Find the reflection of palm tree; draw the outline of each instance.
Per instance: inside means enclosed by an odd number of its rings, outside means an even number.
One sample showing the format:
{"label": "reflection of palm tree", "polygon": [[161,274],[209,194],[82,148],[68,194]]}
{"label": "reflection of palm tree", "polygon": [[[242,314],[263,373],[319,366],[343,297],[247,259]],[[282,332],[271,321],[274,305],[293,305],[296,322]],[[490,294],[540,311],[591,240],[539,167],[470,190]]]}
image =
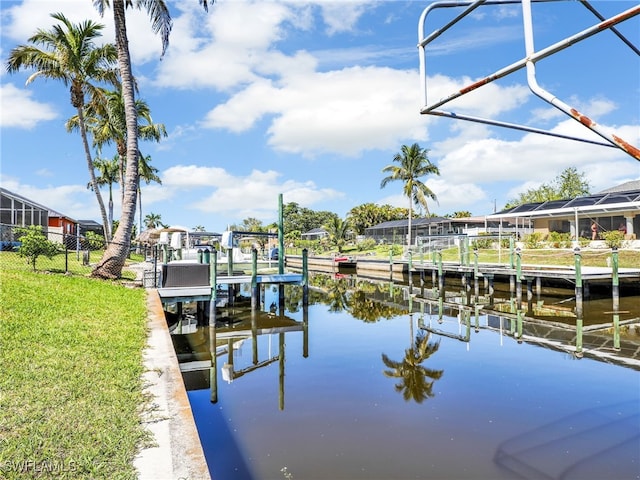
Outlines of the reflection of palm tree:
{"label": "reflection of palm tree", "polygon": [[328,283],[329,291],[328,289],[327,299],[330,312],[337,313],[347,309],[348,308],[349,300],[347,295],[348,289],[348,284],[345,278],[341,278],[339,279],[331,279]]}
{"label": "reflection of palm tree", "polygon": [[[417,403],[421,403],[426,399],[434,396],[433,389],[434,382],[443,376],[443,370],[433,370],[420,365],[429,357],[438,350],[440,342],[429,343],[429,335],[421,332],[415,339],[413,346],[405,350],[405,356],[401,362],[391,360],[386,354],[382,354],[383,364],[393,370],[387,370],[383,371],[384,375],[391,378],[397,378],[401,380],[395,385],[396,392],[402,392],[405,401],[413,400]],[[426,380],[431,378],[431,382]]]}

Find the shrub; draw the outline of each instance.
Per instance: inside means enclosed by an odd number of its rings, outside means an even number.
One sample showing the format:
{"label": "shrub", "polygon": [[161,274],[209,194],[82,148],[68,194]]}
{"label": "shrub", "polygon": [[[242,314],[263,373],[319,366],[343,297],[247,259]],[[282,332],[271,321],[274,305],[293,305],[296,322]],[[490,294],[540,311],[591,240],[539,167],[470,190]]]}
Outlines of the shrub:
{"label": "shrub", "polygon": [[501,248],[506,249],[510,248],[511,244],[511,238],[514,238],[509,236],[507,237],[503,237],[500,242]]}
{"label": "shrub", "polygon": [[93,250],[100,250],[105,248],[105,242],[103,236],[91,231],[85,233],[85,238],[88,245],[88,249]]}
{"label": "shrub", "polygon": [[488,249],[492,248],[493,243],[493,239],[489,238],[475,238],[471,243],[471,247],[474,249]]}
{"label": "shrub", "polygon": [[366,238],[357,244],[357,247],[358,251],[364,251],[371,250],[375,249],[376,245],[376,243],[375,239],[371,238]]}
{"label": "shrub", "polygon": [[39,256],[45,256],[50,259],[59,252],[59,244],[48,240],[44,234],[41,226],[37,225],[32,225],[27,227],[17,228],[16,233],[21,243],[17,253],[21,257],[26,257],[29,263],[31,264],[34,271],[36,270],[36,261]]}
{"label": "shrub", "polygon": [[552,247],[557,248],[569,248],[571,245],[571,237],[569,233],[563,233],[552,231],[549,235],[548,240]]}
{"label": "shrub", "polygon": [[542,247],[542,234],[538,232],[534,232],[529,234],[524,237],[524,242],[526,247],[532,249],[537,249]]}
{"label": "shrub", "polygon": [[605,242],[609,248],[620,248],[624,239],[624,233],[620,231],[616,230],[611,230],[613,231],[603,232],[599,235]]}

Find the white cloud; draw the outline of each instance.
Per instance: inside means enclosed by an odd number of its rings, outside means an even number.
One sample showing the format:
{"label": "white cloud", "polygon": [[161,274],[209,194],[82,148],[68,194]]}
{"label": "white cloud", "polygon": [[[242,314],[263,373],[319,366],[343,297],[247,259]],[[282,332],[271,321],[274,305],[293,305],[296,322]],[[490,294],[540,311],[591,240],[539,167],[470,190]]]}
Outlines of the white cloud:
{"label": "white cloud", "polygon": [[329,36],[354,29],[355,25],[366,9],[375,8],[375,3],[358,1],[354,1],[326,2],[320,4],[324,21],[327,26],[326,31]]}
{"label": "white cloud", "polygon": [[[250,216],[265,220],[272,220],[277,208],[278,197],[281,192],[285,202],[295,202],[306,206],[310,206],[319,202],[344,197],[342,193],[330,188],[320,188],[312,181],[301,182],[293,180],[282,180],[282,174],[272,170],[266,171],[254,170],[245,176],[232,175],[223,169],[215,167],[200,167],[192,165],[179,165],[168,169],[162,174],[163,182],[162,189],[156,187],[156,193],[162,190],[166,198],[168,189],[173,197],[182,196],[188,208],[206,213],[217,213],[242,219]],[[146,204],[152,204],[157,200],[152,197]],[[182,192],[192,192],[187,198]],[[148,197],[146,187],[143,194]],[[193,200],[197,196],[199,200]]]}
{"label": "white cloud", "polygon": [[52,120],[59,116],[53,105],[39,102],[32,100],[33,92],[27,89],[19,89],[12,83],[0,85],[0,103],[2,106],[0,118],[0,127],[34,128],[40,122]]}
{"label": "white cloud", "polygon": [[417,113],[415,87],[417,76],[416,72],[371,67],[365,68],[356,67],[324,73],[312,72],[285,78],[278,84],[265,80],[252,84],[209,112],[203,125],[212,128],[226,128],[235,132],[246,131],[265,115],[272,114],[273,118],[268,130],[269,144],[277,150],[309,156],[327,152],[355,156],[368,149],[387,149],[396,147],[399,138],[427,139],[426,120]]}

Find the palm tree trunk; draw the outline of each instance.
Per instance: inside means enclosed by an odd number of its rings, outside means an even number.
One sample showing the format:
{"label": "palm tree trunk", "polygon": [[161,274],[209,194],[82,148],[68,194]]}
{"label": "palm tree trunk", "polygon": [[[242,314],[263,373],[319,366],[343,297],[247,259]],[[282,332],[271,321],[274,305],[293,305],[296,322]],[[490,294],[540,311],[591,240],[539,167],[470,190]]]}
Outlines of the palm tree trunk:
{"label": "palm tree trunk", "polygon": [[122,211],[119,223],[112,242],[106,250],[101,260],[92,272],[93,276],[104,278],[120,278],[130,248],[132,227],[135,219],[138,177],[138,144],[137,117],[135,105],[133,76],[131,70],[131,62],[126,29],[125,6],[124,0],[114,0],[112,4],[116,37],[116,45],[122,85],[122,93],[124,102],[127,132],[127,158],[123,196]]}
{"label": "palm tree trunk", "polygon": [[109,201],[108,205],[109,211],[109,226],[108,231],[109,229],[110,235],[113,227],[113,206],[112,189],[112,185],[110,182],[109,187]]}
{"label": "palm tree trunk", "polygon": [[79,127],[84,148],[92,187],[97,199],[100,210],[103,223],[103,229],[104,237],[106,242],[110,242],[110,230],[108,224],[107,214],[97,180],[95,173],[92,157],[87,137],[86,128],[83,113],[82,106],[77,107]]}
{"label": "palm tree trunk", "polygon": [[409,206],[408,225],[407,242],[408,250],[408,252],[411,246],[411,239],[412,219],[412,199],[413,198],[409,197]]}

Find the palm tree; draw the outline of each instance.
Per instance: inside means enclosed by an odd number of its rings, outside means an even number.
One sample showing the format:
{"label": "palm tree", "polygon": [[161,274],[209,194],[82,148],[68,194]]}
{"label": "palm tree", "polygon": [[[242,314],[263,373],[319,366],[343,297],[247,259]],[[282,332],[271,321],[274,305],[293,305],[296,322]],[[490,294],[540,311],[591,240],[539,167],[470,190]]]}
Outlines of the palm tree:
{"label": "palm tree", "polygon": [[350,225],[348,220],[343,220],[336,216],[330,219],[322,228],[328,233],[330,244],[337,246],[339,253],[342,253],[342,249],[346,242],[346,238],[349,231]]}
{"label": "palm tree", "polygon": [[[78,123],[83,144],[92,187],[97,199],[102,216],[105,239],[109,238],[106,212],[95,174],[93,162],[88,140],[83,110],[87,95],[91,98],[99,96],[101,91],[93,82],[105,82],[115,85],[117,81],[117,71],[113,66],[117,56],[116,48],[110,43],[99,47],[95,45],[95,39],[99,37],[104,26],[88,20],[80,24],[72,24],[62,13],[55,13],[50,15],[63,25],[54,25],[51,30],[39,30],[27,40],[31,45],[20,45],[12,50],[6,65],[7,72],[14,73],[24,68],[36,70],[26,81],[27,85],[38,77],[62,81],[65,86],[70,85],[71,104],[77,111]],[[39,45],[45,48],[40,50]]]}
{"label": "palm tree", "polygon": [[[109,242],[111,238],[111,234],[113,223],[113,202],[112,187],[118,180],[118,159],[116,155],[112,160],[108,160],[98,157],[92,161],[99,174],[96,178],[97,185],[102,186],[107,185],[109,190],[108,217],[108,225],[106,241]],[[93,186],[90,182],[87,187],[93,189]]]}
{"label": "palm tree", "polygon": [[[131,232],[135,219],[138,170],[138,154],[137,113],[135,107],[135,88],[128,42],[126,23],[125,6],[132,6],[146,9],[152,22],[152,31],[161,33],[163,56],[168,46],[169,36],[172,26],[171,18],[165,0],[113,0],[111,4],[113,9],[117,54],[122,86],[122,96],[124,100],[127,138],[126,147],[126,164],[125,181],[123,187],[123,194],[122,213],[119,225],[112,242],[105,251],[103,257],[93,270],[92,275],[105,278],[119,278],[129,252]],[[109,5],[109,0],[93,0],[94,5],[102,15],[105,7]],[[198,0],[207,11],[208,7],[208,0]]]}
{"label": "palm tree", "polygon": [[156,214],[151,212],[145,216],[145,220],[144,222],[147,229],[153,229],[163,225],[161,221],[161,216],[160,214]]}
{"label": "palm tree", "polygon": [[408,229],[407,240],[407,246],[411,247],[411,232],[412,208],[414,204],[418,207],[425,207],[428,216],[430,215],[427,203],[427,197],[437,201],[436,195],[419,178],[429,174],[440,174],[438,167],[430,162],[427,155],[428,150],[421,148],[416,142],[409,147],[404,144],[401,148],[401,153],[397,153],[392,160],[400,165],[391,164],[384,167],[382,172],[391,174],[381,180],[381,188],[384,188],[389,182],[399,180],[404,182],[403,194],[409,199]]}

